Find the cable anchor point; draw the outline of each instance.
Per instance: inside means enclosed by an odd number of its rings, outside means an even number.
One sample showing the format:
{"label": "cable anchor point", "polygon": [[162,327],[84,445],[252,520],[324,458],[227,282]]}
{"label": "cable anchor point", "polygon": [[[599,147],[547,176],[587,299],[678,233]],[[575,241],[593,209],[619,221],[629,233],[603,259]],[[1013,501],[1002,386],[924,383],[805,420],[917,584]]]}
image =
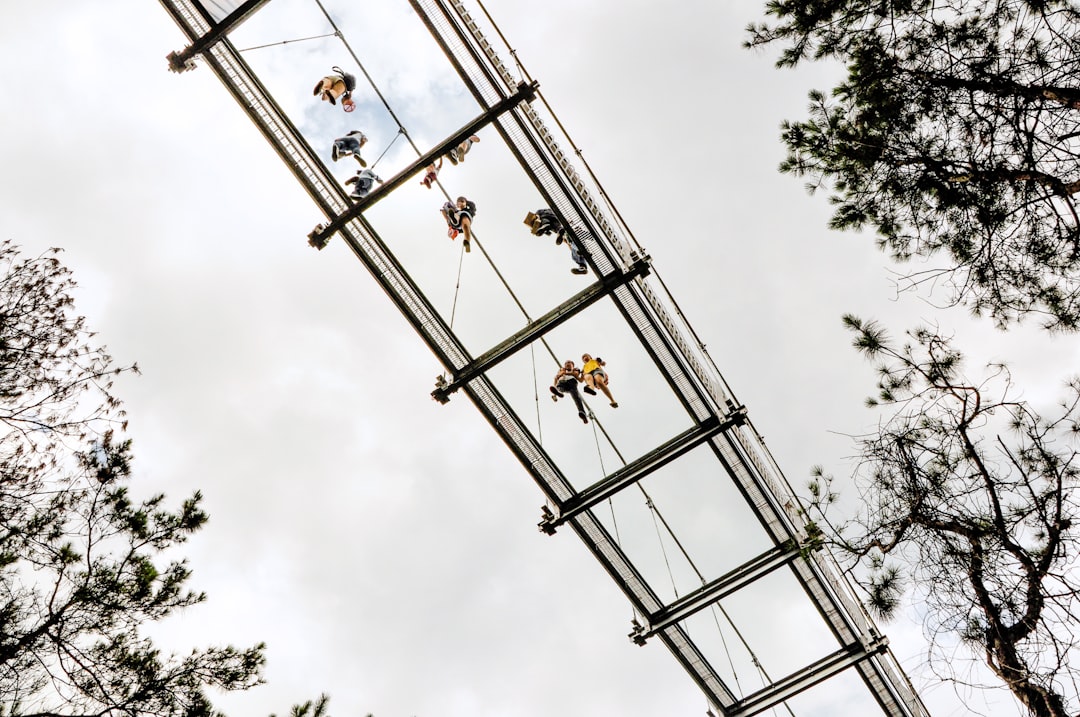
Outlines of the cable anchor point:
{"label": "cable anchor point", "polygon": [[635,618],[631,620],[633,629],[627,636],[636,644],[640,646],[645,646],[647,639],[646,630]]}
{"label": "cable anchor point", "polygon": [[540,531],[548,535],[554,535],[556,531],[555,520],[555,515],[546,504],[541,507],[542,516],[542,520],[537,524]]}
{"label": "cable anchor point", "polygon": [[433,400],[436,400],[442,404],[445,404],[449,402],[449,395],[445,390],[449,385],[445,373],[437,376],[435,382],[436,389],[431,394]]}

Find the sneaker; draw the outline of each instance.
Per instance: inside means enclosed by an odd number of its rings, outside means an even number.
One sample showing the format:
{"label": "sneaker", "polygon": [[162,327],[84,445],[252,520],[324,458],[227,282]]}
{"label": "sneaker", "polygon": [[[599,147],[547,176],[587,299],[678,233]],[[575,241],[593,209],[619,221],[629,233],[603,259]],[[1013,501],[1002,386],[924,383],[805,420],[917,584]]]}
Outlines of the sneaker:
{"label": "sneaker", "polygon": [[618,408],[619,406],[617,402],[612,401],[609,405],[613,408]]}
{"label": "sneaker", "polygon": [[359,154],[355,154],[354,156],[359,163],[361,167],[365,168],[368,166],[366,161],[362,158],[361,158]]}
{"label": "sneaker", "polygon": [[338,147],[336,144],[332,146],[332,161],[337,162],[340,156]]}
{"label": "sneaker", "polygon": [[464,245],[464,250],[466,253],[470,253],[471,249],[469,240],[465,239],[463,243]]}
{"label": "sneaker", "polygon": [[585,413],[583,412],[579,412],[578,415],[584,424],[588,424],[588,419]]}
{"label": "sneaker", "polygon": [[558,397],[562,397],[565,395],[561,391],[554,386],[550,386],[549,389],[552,394],[552,398],[557,401]]}
{"label": "sneaker", "polygon": [[560,245],[563,243],[564,239],[564,234],[561,230],[557,236],[555,242],[556,245]]}
{"label": "sneaker", "polygon": [[579,266],[571,269],[571,273],[577,275],[584,275],[588,273],[587,267],[583,267]]}
{"label": "sneaker", "polygon": [[583,387],[584,392],[590,395],[597,395],[597,392],[592,388],[587,385]]}
{"label": "sneaker", "polygon": [[456,229],[450,228],[449,228],[447,232],[448,237],[455,240],[458,235],[458,231]]}

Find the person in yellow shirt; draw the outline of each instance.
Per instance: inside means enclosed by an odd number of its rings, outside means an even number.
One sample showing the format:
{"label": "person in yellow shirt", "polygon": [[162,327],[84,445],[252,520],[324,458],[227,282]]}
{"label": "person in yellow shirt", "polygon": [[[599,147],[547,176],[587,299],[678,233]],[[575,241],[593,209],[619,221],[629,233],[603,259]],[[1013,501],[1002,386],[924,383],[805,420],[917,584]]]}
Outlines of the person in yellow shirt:
{"label": "person in yellow shirt", "polygon": [[603,368],[606,364],[603,360],[598,357],[594,359],[586,352],[582,357],[583,365],[582,370],[583,378],[586,385],[584,391],[595,396],[597,388],[608,398],[611,407],[618,408],[618,404],[614,399],[608,387],[608,377]]}

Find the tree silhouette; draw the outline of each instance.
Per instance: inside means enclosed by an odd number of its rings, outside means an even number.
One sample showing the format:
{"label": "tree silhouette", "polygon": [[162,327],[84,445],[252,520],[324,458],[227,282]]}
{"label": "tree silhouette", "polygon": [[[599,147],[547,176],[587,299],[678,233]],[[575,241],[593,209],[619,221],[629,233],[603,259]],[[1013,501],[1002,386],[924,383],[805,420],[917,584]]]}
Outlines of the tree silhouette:
{"label": "tree silhouette", "polygon": [[11,243],[0,244],[0,423],[5,429],[0,438],[0,715],[7,717],[210,717],[214,714],[206,689],[243,690],[258,683],[264,659],[262,644],[241,650],[231,646],[196,649],[185,655],[163,655],[140,628],[206,599],[185,587],[190,573],[184,560],[164,560],[161,554],[181,544],[207,521],[197,492],[170,510],[161,494],[139,502],[130,495],[126,485],[131,475],[131,442],[121,437],[125,425],[122,405],[112,392],[112,378],[136,367],[116,368],[105,349],[94,344],[83,318],[74,316],[71,292],[76,283],[53,251],[25,260]]}
{"label": "tree silhouette", "polygon": [[854,345],[879,367],[878,395],[868,403],[891,411],[874,434],[859,438],[860,460],[855,477],[861,495],[859,516],[842,523],[831,522],[827,512],[837,499],[832,480],[818,468],[810,485],[812,531],[845,562],[850,576],[864,588],[869,607],[888,618],[907,596],[924,602],[932,656],[947,671],[957,641],[977,654],[1032,715],[1039,717],[1065,717],[1076,712],[1077,642],[1074,629],[1078,596],[1076,516],[1077,444],[1080,437],[1080,382],[1073,380],[1054,418],[1043,418],[1028,403],[1011,398],[1014,391],[1007,368],[995,364],[989,377],[976,383],[962,377],[962,356],[949,339],[926,327],[909,333],[910,342],[898,347],[878,325],[847,315],[845,325],[855,333]]}
{"label": "tree silhouette", "polygon": [[774,24],[750,25],[748,46],[782,45],[779,66],[793,66],[804,60],[834,59],[846,65],[847,77],[828,93],[812,91],[809,119],[784,122],[782,136],[789,153],[780,170],[808,178],[811,192],[825,187],[836,208],[830,224],[835,229],[875,229],[880,247],[902,262],[915,257],[945,259],[942,266],[907,274],[905,286],[946,284],[950,299],[1005,326],[1029,315],[1040,316],[1047,327],[1062,330],[1080,329],[1080,215],[1078,211],[1080,140],[1080,8],[1065,0],[958,0],[944,3],[925,0],[773,0],[766,5]]}

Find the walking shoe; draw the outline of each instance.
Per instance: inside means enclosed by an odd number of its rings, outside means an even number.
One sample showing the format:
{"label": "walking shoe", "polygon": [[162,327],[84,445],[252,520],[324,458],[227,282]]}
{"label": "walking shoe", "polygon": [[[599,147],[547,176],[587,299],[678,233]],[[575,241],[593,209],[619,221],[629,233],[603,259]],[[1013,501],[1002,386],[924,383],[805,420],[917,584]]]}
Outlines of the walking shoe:
{"label": "walking shoe", "polygon": [[464,250],[467,254],[471,252],[470,241],[467,239],[463,242],[464,246]]}
{"label": "walking shoe", "polygon": [[332,161],[337,162],[340,156],[338,147],[336,144],[332,146]]}
{"label": "walking shoe", "polygon": [[583,412],[578,412],[578,415],[584,424],[588,424],[588,419],[585,413]]}
{"label": "walking shoe", "polygon": [[594,389],[587,385],[583,387],[584,392],[590,395],[597,395],[597,393]]}
{"label": "walking shoe", "polygon": [[458,236],[458,232],[456,229],[452,228],[448,228],[447,234],[449,238],[454,239]]}
{"label": "walking shoe", "polygon": [[563,243],[564,239],[564,232],[560,231],[557,236],[555,242],[556,245],[560,245]]}
{"label": "walking shoe", "polygon": [[587,267],[580,266],[570,269],[571,273],[577,275],[583,275],[588,273]]}
{"label": "walking shoe", "polygon": [[358,154],[354,154],[354,156],[359,163],[361,167],[365,168],[368,166],[366,161]]}
{"label": "walking shoe", "polygon": [[552,395],[552,400],[556,402],[559,398],[565,395],[554,386],[550,386],[549,389]]}
{"label": "walking shoe", "polygon": [[613,408],[618,408],[619,406],[617,402],[612,401],[609,405]]}

